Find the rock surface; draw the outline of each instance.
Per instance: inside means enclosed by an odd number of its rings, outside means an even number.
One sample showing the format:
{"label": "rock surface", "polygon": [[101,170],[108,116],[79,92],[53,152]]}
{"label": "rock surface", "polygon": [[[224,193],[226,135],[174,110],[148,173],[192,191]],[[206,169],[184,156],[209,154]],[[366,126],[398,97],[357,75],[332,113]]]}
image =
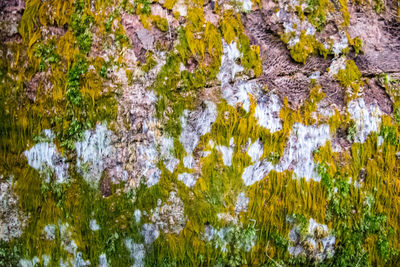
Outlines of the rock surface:
{"label": "rock surface", "polygon": [[400,262],[400,98],[400,1],[293,0],[187,1],[179,0],[141,1],[25,0],[6,0],[0,4],[0,266],[11,266],[265,266],[317,265],[332,266],[398,266]]}

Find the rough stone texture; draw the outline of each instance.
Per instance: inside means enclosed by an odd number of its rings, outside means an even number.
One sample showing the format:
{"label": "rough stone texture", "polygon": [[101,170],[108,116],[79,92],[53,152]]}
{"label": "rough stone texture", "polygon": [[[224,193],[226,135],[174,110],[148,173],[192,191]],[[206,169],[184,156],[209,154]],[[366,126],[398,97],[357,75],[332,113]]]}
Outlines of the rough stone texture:
{"label": "rough stone texture", "polygon": [[177,196],[177,192],[171,191],[168,198],[167,202],[162,206],[160,202],[151,215],[151,220],[159,231],[163,231],[165,233],[173,233],[178,235],[183,229],[185,225],[184,210],[184,205],[181,199]]}
{"label": "rough stone texture", "polygon": [[[135,266],[176,264],[181,265],[254,265],[278,263],[284,265],[304,255],[310,264],[331,263],[330,259],[351,248],[343,240],[343,234],[357,234],[364,220],[384,215],[377,230],[360,242],[365,251],[353,252],[361,265],[397,265],[399,256],[386,261],[375,246],[375,237],[381,244],[399,249],[398,217],[399,128],[395,121],[400,95],[400,24],[394,12],[395,1],[384,2],[386,10],[378,14],[373,10],[374,3],[348,1],[346,8],[339,1],[329,1],[323,28],[313,25],[309,15],[320,1],[284,0],[274,1],[262,0],[259,7],[254,1],[207,1],[199,5],[193,1],[168,1],[118,1],[102,6],[101,1],[89,0],[81,13],[78,1],[26,1],[8,0],[0,2],[0,83],[6,85],[0,91],[0,162],[0,215],[0,241],[21,266],[47,265],[74,266],[119,266],[120,255],[129,256]],[[340,84],[338,74],[346,72],[349,60],[353,60],[361,73],[360,92],[354,97]],[[47,44],[54,40],[61,60],[42,71],[38,69],[39,59],[34,55],[36,44]],[[43,6],[57,3],[57,7],[38,9],[29,22],[35,24],[26,41],[17,30],[21,17],[32,5]],[[84,123],[95,120],[91,127],[86,127],[72,149],[63,148],[62,141],[71,131],[71,119]],[[305,36],[318,45],[303,63],[296,62],[292,52]],[[116,116],[98,122],[97,117],[105,93],[111,93],[116,103]],[[304,233],[298,223],[289,229],[284,221],[289,212],[298,212],[307,217],[308,226]],[[331,209],[348,185],[350,208],[337,215]],[[90,71],[75,79],[72,66],[80,56],[87,60]],[[258,57],[258,47],[262,72],[257,78],[254,69],[246,67],[249,49]],[[86,100],[83,104],[72,103],[66,93],[78,79],[78,93]],[[30,185],[33,190],[18,190],[29,195],[16,195],[12,188],[24,189],[24,183],[36,182],[37,175],[46,183]],[[69,4],[73,5],[61,12],[68,21],[62,26],[51,15]],[[310,97],[311,89],[319,85],[324,95],[317,104]],[[82,25],[68,17],[72,15],[93,17],[92,22]],[[180,80],[173,86],[158,88],[159,78]],[[288,253],[276,253],[277,241],[289,244]],[[216,41],[204,34],[205,28],[215,29],[220,35]],[[21,255],[13,255],[15,238],[23,244]],[[170,114],[176,115],[177,130],[166,124]],[[353,46],[356,36],[364,44],[359,54]],[[31,255],[50,249],[62,251],[53,255]],[[22,235],[26,223],[38,236]],[[211,241],[217,259],[201,250],[209,247]],[[329,169],[322,181],[319,167],[324,165]],[[83,52],[80,46],[91,41],[89,53]],[[351,16],[347,27],[344,11],[347,7]],[[20,203],[22,197],[34,199],[33,203]],[[39,136],[47,140],[36,141],[43,127],[49,129]],[[166,77],[160,76],[164,66],[169,66]],[[242,29],[249,39],[250,48],[241,34]],[[60,89],[61,97],[55,98],[53,89]],[[393,227],[395,233],[390,237],[388,227]],[[91,191],[75,195],[79,189]],[[231,11],[234,15],[226,26]],[[110,219],[98,218],[100,213]],[[39,29],[40,35],[31,37]]]}
{"label": "rough stone texture", "polygon": [[306,233],[301,233],[298,227],[294,227],[290,230],[289,235],[289,241],[291,242],[291,246],[288,249],[290,254],[294,256],[298,256],[303,255],[309,258],[313,259],[317,262],[321,262],[327,257],[332,257],[334,253],[334,248],[336,241],[335,236],[330,235],[328,227],[325,225],[317,223],[314,219],[310,218],[308,223],[308,227]]}
{"label": "rough stone texture", "polygon": [[12,187],[12,177],[8,178],[8,179],[0,175],[0,236],[0,240],[5,241],[9,241],[22,235],[23,227],[24,227],[27,219],[27,216],[20,211],[18,205],[19,200],[17,195],[13,192]]}
{"label": "rough stone texture", "polygon": [[9,38],[15,37],[18,33],[18,25],[23,13],[25,6],[25,0],[5,0],[0,2],[0,39]]}

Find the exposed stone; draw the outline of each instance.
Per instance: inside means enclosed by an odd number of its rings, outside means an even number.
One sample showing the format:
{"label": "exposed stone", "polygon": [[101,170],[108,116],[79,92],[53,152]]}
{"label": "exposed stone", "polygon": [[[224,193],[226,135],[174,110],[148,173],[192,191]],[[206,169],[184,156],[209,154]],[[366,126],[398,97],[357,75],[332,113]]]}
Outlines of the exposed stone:
{"label": "exposed stone", "polygon": [[12,185],[12,177],[6,178],[0,175],[0,240],[7,241],[20,237],[28,217],[22,213],[19,209],[19,200],[17,195],[13,192]]}
{"label": "exposed stone", "polygon": [[184,205],[181,199],[177,196],[177,192],[171,191],[168,198],[167,202],[162,206],[160,202],[152,213],[151,217],[151,221],[152,221],[159,231],[163,231],[165,233],[173,233],[177,235],[182,231],[185,225],[184,210]]}
{"label": "exposed stone", "polygon": [[325,258],[329,258],[333,256],[334,252],[334,247],[336,242],[336,238],[329,234],[329,230],[327,226],[322,224],[318,224],[314,219],[310,218],[308,224],[308,228],[306,233],[301,233],[298,226],[294,226],[289,233],[289,240],[291,244],[288,248],[290,255],[297,257],[303,255],[318,262],[322,262]]}
{"label": "exposed stone", "polygon": [[94,130],[88,130],[84,132],[84,140],[75,144],[77,155],[77,164],[78,170],[82,175],[87,182],[93,185],[97,186],[104,170],[110,165],[115,153],[113,148],[111,145],[111,141],[112,131],[108,130],[106,126],[99,123]]}

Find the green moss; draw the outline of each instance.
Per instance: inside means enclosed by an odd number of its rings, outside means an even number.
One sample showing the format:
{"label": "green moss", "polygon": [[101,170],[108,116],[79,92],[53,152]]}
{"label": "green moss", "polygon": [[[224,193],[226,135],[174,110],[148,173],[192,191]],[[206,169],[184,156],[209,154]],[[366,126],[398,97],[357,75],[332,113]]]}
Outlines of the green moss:
{"label": "green moss", "polygon": [[[292,58],[297,62],[303,63],[304,64],[308,56],[311,55],[318,53],[324,56],[325,57],[327,56],[328,52],[321,43],[316,40],[314,36],[310,35],[305,35],[307,34],[303,31],[300,35],[299,43],[298,41],[294,46],[290,48],[290,53]],[[284,42],[286,40],[284,36],[283,38]]]}
{"label": "green moss", "polygon": [[78,56],[75,61],[70,70],[68,74],[68,81],[67,98],[70,103],[74,105],[78,106],[82,105],[83,100],[82,97],[80,90],[81,80],[81,76],[85,74],[88,70],[88,64],[85,58],[80,56]]}
{"label": "green moss", "polygon": [[349,26],[350,20],[350,15],[347,6],[347,0],[339,0],[340,6],[340,11],[342,14],[344,22],[343,23],[344,26]]}
{"label": "green moss", "polygon": [[308,20],[311,24],[315,26],[318,31],[321,31],[324,27],[326,23],[326,18],[329,13],[333,11],[333,5],[330,1],[324,0],[308,0],[307,3],[307,7],[304,12],[307,16]]}
{"label": "green moss", "polygon": [[154,59],[153,54],[152,52],[147,52],[146,55],[146,63],[142,66],[142,70],[145,72],[148,72],[157,65],[157,61]]}
{"label": "green moss", "polygon": [[153,24],[160,30],[164,32],[166,32],[168,30],[169,26],[167,19],[163,18],[159,16],[155,16],[153,15],[149,18],[151,18]]}
{"label": "green moss", "polygon": [[56,53],[55,48],[55,43],[54,41],[50,41],[48,45],[44,44],[38,44],[35,48],[35,54],[34,52],[35,57],[40,58],[40,60],[41,58],[39,71],[43,71],[47,68],[47,64],[55,64],[59,62],[60,60],[60,56]]}
{"label": "green moss", "polygon": [[[16,56],[11,65],[1,44],[0,65],[0,113],[0,174],[13,174],[15,178],[14,190],[19,196],[21,210],[30,215],[23,236],[7,244],[0,243],[0,264],[6,261],[15,266],[18,257],[29,258],[46,254],[51,255],[51,265],[59,264],[60,260],[70,257],[64,249],[59,237],[52,241],[44,240],[43,229],[46,224],[69,223],[71,234],[84,258],[97,266],[99,254],[106,253],[110,266],[129,265],[134,263],[124,245],[125,238],[133,238],[136,243],[142,243],[141,225],[150,221],[146,216],[137,224],[132,211],[139,209],[151,214],[159,199],[166,201],[170,191],[176,190],[184,203],[186,223],[184,230],[177,235],[161,232],[160,236],[147,250],[146,263],[150,266],[212,266],[217,264],[258,266],[278,263],[282,265],[311,265],[305,258],[291,258],[288,252],[288,234],[292,226],[285,218],[294,214],[300,222],[307,222],[310,217],[328,225],[337,240],[334,257],[322,263],[331,266],[359,265],[398,266],[400,204],[398,197],[400,190],[398,162],[398,101],[394,101],[394,117],[383,116],[379,134],[385,141],[378,147],[378,134],[371,134],[364,144],[352,144],[349,153],[332,152],[330,142],[313,153],[322,182],[293,180],[291,170],[280,173],[272,171],[262,180],[249,187],[245,186],[241,177],[245,168],[251,164],[251,159],[243,149],[248,140],[254,141],[259,139],[265,144],[262,158],[277,164],[284,150],[294,122],[310,125],[321,122],[319,117],[315,121],[311,115],[324,96],[318,84],[311,84],[310,97],[299,110],[292,110],[285,99],[280,115],[283,129],[273,134],[258,125],[254,117],[256,103],[253,98],[249,113],[239,107],[231,107],[223,100],[217,105],[218,115],[210,133],[201,137],[197,150],[208,150],[212,153],[199,161],[200,175],[195,186],[190,189],[177,179],[178,173],[191,172],[180,162],[175,171],[171,174],[160,161],[158,167],[163,171],[159,183],[149,188],[142,183],[136,190],[126,191],[127,184],[112,185],[106,197],[101,195],[99,188],[92,188],[75,172],[73,144],[81,138],[84,131],[94,127],[98,121],[115,121],[117,109],[115,96],[116,92],[106,87],[107,69],[114,64],[123,66],[123,58],[106,61],[84,56],[90,51],[92,31],[114,31],[118,52],[130,45],[121,25],[114,30],[111,25],[112,17],[105,8],[110,6],[110,1],[95,1],[96,13],[103,7],[102,13],[91,14],[88,1],[65,1],[57,0],[46,2],[31,0],[27,4],[19,30],[25,43],[9,47]],[[259,48],[250,45],[239,16],[233,10],[223,13],[216,5],[215,12],[222,15],[218,27],[205,21],[202,1],[193,1],[189,7],[186,23],[179,31],[179,40],[172,51],[167,52],[166,62],[151,87],[158,97],[157,114],[162,121],[162,133],[174,137],[173,155],[181,161],[186,153],[178,137],[181,131],[179,118],[185,109],[192,110],[198,106],[198,97],[205,87],[213,86],[221,63],[222,37],[228,43],[235,41],[242,55],[241,62],[250,78],[262,73]],[[54,141],[70,164],[68,184],[45,183],[37,171],[29,167],[22,153],[35,142],[47,141],[40,134],[43,129],[51,129],[58,135]],[[207,244],[203,239],[205,225],[209,224],[219,229],[230,224],[218,219],[218,212],[233,215],[238,192],[244,192],[250,199],[248,212],[237,215],[238,224],[245,227],[234,227],[228,238],[227,252],[221,251],[218,240]],[[326,56],[328,52],[314,38],[303,33],[300,42],[291,52],[295,61],[304,62],[308,56],[319,53]],[[320,30],[324,26],[331,5],[325,1],[313,1],[303,15]],[[38,70],[51,69],[46,81],[52,84],[52,91],[41,90],[44,84],[40,83],[33,102],[25,96],[23,83],[30,80]],[[353,62],[348,60],[345,70],[341,70],[336,77],[343,86],[356,92],[363,82],[361,74]],[[66,33],[45,43],[41,42],[40,25],[69,25]],[[228,167],[223,164],[221,153],[208,145],[208,141],[227,146],[232,136],[234,141],[233,164]],[[166,20],[153,21],[149,12],[150,2],[136,2],[135,10],[140,16],[163,30],[167,30]],[[340,127],[347,127],[351,136],[351,120],[337,112],[328,120],[333,134]],[[253,234],[256,228],[257,243],[248,254],[237,248]],[[361,39],[353,38],[349,43],[357,54],[362,51]],[[156,63],[150,52],[142,69],[148,72]],[[96,219],[101,229],[91,232],[89,225],[90,219]],[[349,19],[346,3],[340,2],[345,21]],[[384,76],[384,84],[396,87],[396,82]],[[55,19],[45,9],[55,5]],[[171,9],[176,1],[168,1],[163,5]],[[182,64],[186,68],[195,66],[193,71],[181,70]],[[132,84],[133,77],[128,70],[127,76]],[[124,1],[126,10],[134,8]],[[109,178],[104,174],[102,181]]]}
{"label": "green moss", "polygon": [[75,9],[74,13],[71,18],[71,30],[75,33],[77,40],[78,46],[82,53],[86,54],[90,51],[92,42],[93,41],[92,34],[90,31],[90,29],[94,19],[91,15],[85,12],[86,4],[83,0],[76,1]]}
{"label": "green moss", "polygon": [[363,86],[362,75],[355,63],[351,60],[347,60],[345,69],[341,69],[335,77],[344,88],[352,90],[348,93],[347,97],[351,99],[357,95],[361,86]]}
{"label": "green moss", "polygon": [[386,10],[386,3],[384,1],[380,0],[375,0],[374,3],[374,9],[378,14],[385,10]]}
{"label": "green moss", "polygon": [[362,52],[363,41],[362,40],[360,37],[356,37],[352,39],[348,33],[346,32],[347,37],[349,45],[352,47],[356,55],[357,55],[361,52]]}

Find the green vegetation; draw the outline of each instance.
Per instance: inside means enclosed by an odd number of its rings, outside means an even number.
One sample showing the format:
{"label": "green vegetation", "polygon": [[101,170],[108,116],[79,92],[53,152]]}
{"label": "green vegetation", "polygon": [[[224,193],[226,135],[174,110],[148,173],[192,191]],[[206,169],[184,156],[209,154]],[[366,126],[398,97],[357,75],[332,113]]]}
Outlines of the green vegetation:
{"label": "green vegetation", "polygon": [[38,44],[36,47],[34,55],[36,57],[41,59],[40,64],[39,71],[43,71],[46,70],[48,64],[55,64],[59,62],[60,58],[60,57],[55,51],[55,43],[54,41],[50,41],[49,45],[42,44]]}
{"label": "green vegetation", "polygon": [[364,83],[362,79],[362,75],[357,66],[353,60],[347,60],[346,63],[346,68],[344,69],[340,69],[338,73],[335,77],[344,88],[348,90],[346,95],[348,100],[354,99],[358,95],[360,88],[361,87],[362,87]]}
{"label": "green vegetation", "polygon": [[93,39],[92,34],[90,31],[91,24],[93,23],[94,18],[90,14],[86,12],[86,3],[82,0],[78,0],[76,3],[74,12],[71,19],[71,28],[76,36],[79,49],[82,53],[86,54],[90,51]]}
{"label": "green vegetation", "polygon": [[330,1],[326,0],[308,0],[307,3],[307,7],[304,12],[307,16],[308,19],[311,24],[315,26],[318,31],[320,31],[325,27],[326,21],[327,14],[333,11],[333,5]]}
{"label": "green vegetation", "polygon": [[[329,119],[314,116],[319,103],[325,96],[322,87],[314,81],[310,85],[309,97],[297,111],[289,107],[288,99],[284,99],[279,117],[282,121],[282,130],[273,133],[259,125],[254,116],[257,102],[251,95],[249,113],[240,106],[232,107],[211,89],[220,87],[217,80],[223,52],[223,40],[228,44],[235,42],[241,54],[237,63],[244,67],[243,79],[255,79],[262,74],[260,47],[251,45],[240,16],[235,10],[224,10],[216,4],[214,11],[220,18],[216,25],[206,21],[202,1],[194,0],[187,5],[188,14],[178,30],[170,52],[158,43],[153,51],[147,51],[145,64],[128,67],[123,52],[131,46],[121,24],[120,11],[136,14],[145,27],[155,27],[164,32],[169,31],[168,20],[151,14],[152,1],[121,1],[116,9],[112,11],[112,2],[105,0],[91,1],[28,0],[19,28],[23,43],[0,44],[0,175],[14,175],[13,190],[18,195],[20,211],[29,215],[22,236],[9,242],[0,241],[0,265],[15,266],[20,259],[31,259],[36,255],[43,266],[43,255],[49,255],[51,267],[74,257],[64,249],[68,242],[74,241],[83,258],[96,267],[100,255],[105,252],[109,266],[127,266],[135,263],[125,245],[125,240],[130,237],[136,244],[144,244],[144,238],[141,233],[143,224],[150,223],[158,202],[165,204],[171,191],[175,191],[184,204],[185,227],[179,234],[162,231],[152,245],[146,245],[145,262],[147,266],[236,266],[313,265],[307,257],[292,257],[288,251],[288,235],[294,224],[305,234],[310,217],[327,226],[336,238],[335,255],[322,262],[320,266],[399,266],[400,231],[398,220],[400,216],[400,170],[398,166],[400,108],[396,93],[398,81],[384,74],[379,78],[394,101],[392,116],[383,116],[379,132],[371,134],[365,143],[353,143],[357,128],[353,120],[337,112]],[[110,173],[104,172],[98,189],[89,185],[77,171],[75,143],[82,139],[84,131],[95,127],[98,122],[105,122],[110,128],[122,118],[117,118],[120,84],[112,84],[112,70],[123,68],[130,86],[137,80],[136,68],[140,68],[139,73],[152,73],[165,54],[165,61],[150,88],[157,96],[156,110],[160,123],[160,134],[174,138],[172,153],[180,161],[172,174],[161,161],[156,165],[161,171],[160,182],[149,188],[142,181],[125,181],[115,184],[110,181]],[[293,170],[271,171],[261,180],[247,187],[242,180],[243,171],[253,163],[247,152],[249,144],[259,139],[265,147],[260,159],[277,164],[282,159],[294,122],[309,126],[328,123],[334,136],[337,129],[345,129],[351,148],[345,152],[333,152],[329,142],[314,151],[313,155],[321,181],[293,179]],[[197,157],[199,163],[195,170],[185,168],[181,160],[187,155],[179,139],[182,130],[180,120],[185,109],[192,110],[201,106],[199,99],[204,96],[217,99],[217,118],[208,133],[201,137],[195,152],[208,151],[207,155]],[[69,165],[67,183],[57,184],[52,169],[46,168],[40,172],[28,166],[24,152],[37,143],[51,141],[41,132],[50,128],[55,134],[54,143]],[[312,36],[302,33],[290,52],[295,61],[305,63],[308,56],[319,54],[325,57],[331,52]],[[328,0],[309,0],[307,9],[299,16],[313,24],[319,31],[323,30],[333,6]],[[351,90],[349,98],[355,97],[365,81],[354,62],[349,60],[336,77],[342,86]],[[225,166],[220,151],[210,144],[210,140],[217,146],[229,146],[233,137],[232,166]],[[42,30],[49,26],[64,28],[65,34],[42,41]],[[178,180],[178,173],[189,172],[198,175],[196,183],[191,189]],[[249,199],[247,212],[236,213],[235,208],[238,194],[243,192]],[[45,76],[30,93],[35,96],[28,100],[26,95],[27,83],[39,72]],[[93,52],[115,45],[117,53],[105,60]],[[204,233],[207,225],[224,232],[224,236],[215,236],[208,243]],[[362,52],[362,39],[348,37],[349,44],[357,55]],[[338,2],[346,26],[350,22],[346,0]],[[44,226],[55,224],[55,239],[45,239]],[[168,0],[163,5],[170,13],[176,1]],[[100,230],[90,230],[90,220],[96,220]],[[143,215],[137,222],[134,210],[140,210]],[[285,44],[293,36],[281,36]],[[93,42],[94,36],[104,43]],[[129,129],[134,133],[141,129]]]}

